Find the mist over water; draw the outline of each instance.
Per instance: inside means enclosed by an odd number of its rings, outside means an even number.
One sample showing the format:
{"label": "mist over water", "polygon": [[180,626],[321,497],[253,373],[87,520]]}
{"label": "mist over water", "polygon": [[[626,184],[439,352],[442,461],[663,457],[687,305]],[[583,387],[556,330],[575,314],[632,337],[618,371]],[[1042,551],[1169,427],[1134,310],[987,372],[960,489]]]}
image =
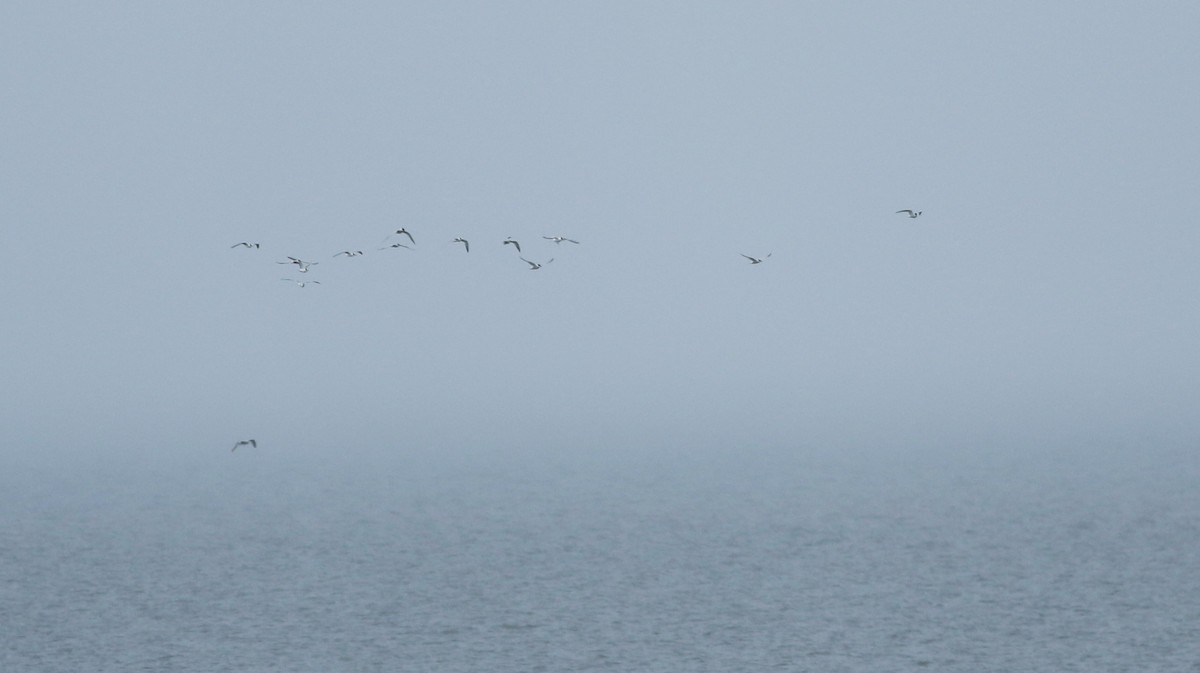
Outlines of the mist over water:
{"label": "mist over water", "polygon": [[[1092,2],[731,3],[727,2],[79,3],[0,2],[0,409],[0,672],[17,671],[883,671],[1196,671],[1200,360],[1199,87],[1191,86],[1200,57],[1200,4]],[[404,226],[412,249],[384,248]],[[532,271],[505,239],[546,267]],[[316,262],[304,274],[287,257]]]}
{"label": "mist over water", "polygon": [[994,671],[1189,670],[1200,662],[1200,585],[1193,570],[1200,564],[1200,461],[1192,450],[1148,446],[908,453],[829,450],[582,453],[470,456],[329,454],[297,457],[269,447],[172,461],[63,464],[32,460],[3,475],[0,526],[0,666],[6,670],[357,671],[795,670],[846,671],[903,670]]}

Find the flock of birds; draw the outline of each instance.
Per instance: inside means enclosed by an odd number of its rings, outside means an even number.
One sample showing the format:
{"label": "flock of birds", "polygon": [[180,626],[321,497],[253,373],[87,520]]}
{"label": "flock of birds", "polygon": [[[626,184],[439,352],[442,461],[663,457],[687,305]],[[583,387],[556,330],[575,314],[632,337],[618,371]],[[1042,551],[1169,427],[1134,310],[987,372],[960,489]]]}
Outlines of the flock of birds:
{"label": "flock of birds", "polygon": [[[385,244],[395,236],[405,236],[409,242],[390,243],[379,248],[380,251],[401,248],[412,250],[416,243],[412,233],[405,228],[400,228],[383,240]],[[513,246],[517,253],[519,259],[528,264],[531,270],[535,271],[554,261],[553,257],[543,263],[536,262],[523,257],[520,243],[510,236],[501,242],[503,246]],[[310,268],[319,263],[289,256],[286,261],[278,261],[277,264],[296,265],[298,273],[308,273]],[[541,237],[556,244],[568,243],[579,245],[580,241],[557,235]],[[283,278],[282,281],[291,282],[302,288],[312,285],[320,285],[318,280]],[[343,256],[348,258],[361,256],[365,254],[363,250],[343,250],[332,256],[335,258]],[[242,446],[258,447],[255,439],[245,439],[235,443],[230,451],[235,451]],[[753,265],[758,265],[771,257],[771,252],[761,258],[739,253]],[[906,214],[911,220],[921,216],[923,211],[909,209],[896,210],[894,214]],[[244,241],[230,246],[232,248],[261,249],[261,244]],[[457,237],[448,242],[454,244],[462,244],[465,253],[470,253],[470,243],[466,238]]]}
{"label": "flock of birds", "polygon": [[[403,248],[412,250],[416,244],[414,236],[405,228],[399,228],[382,241],[388,244],[377,249],[381,251]],[[516,250],[519,259],[529,265],[529,270],[537,270],[554,261],[554,257],[544,262],[537,262],[523,257],[520,242],[508,236],[501,244],[505,246],[511,245]],[[288,256],[286,260],[275,263],[285,265],[295,265],[298,273],[308,273],[311,267],[319,264],[319,262]],[[542,238],[557,244],[568,243],[579,245],[580,241],[558,235],[553,236],[542,236]],[[319,285],[320,281],[307,279],[283,278],[281,280],[293,283],[302,288],[312,285]],[[261,243],[243,241],[231,245],[230,249],[243,248],[253,250],[261,249]],[[332,256],[335,258],[344,256],[349,258],[365,255],[363,250],[343,250]],[[466,238],[456,237],[449,242],[462,245],[465,252],[470,253],[470,243]],[[394,236],[407,236],[408,243],[401,242],[387,243]],[[755,263],[763,261],[759,259]]]}

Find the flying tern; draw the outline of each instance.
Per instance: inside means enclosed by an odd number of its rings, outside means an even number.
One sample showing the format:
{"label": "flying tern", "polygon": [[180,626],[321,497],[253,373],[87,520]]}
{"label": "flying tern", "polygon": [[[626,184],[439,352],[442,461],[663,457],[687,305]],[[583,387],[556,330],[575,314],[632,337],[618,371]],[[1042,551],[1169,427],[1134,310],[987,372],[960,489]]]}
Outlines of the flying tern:
{"label": "flying tern", "polygon": [[[543,268],[544,264],[531,261],[522,257],[519,258],[530,265],[530,270],[537,270]],[[544,263],[548,264],[555,260],[551,259]]]}
{"label": "flying tern", "polygon": [[250,248],[254,248],[256,249],[260,247],[259,243],[240,242],[229,247],[234,248],[241,247]]}
{"label": "flying tern", "polygon": [[248,445],[256,449],[257,444],[255,439],[248,439],[239,441],[232,447],[231,452],[236,450],[240,446]]}
{"label": "flying tern", "polygon": [[752,265],[760,264],[766,259],[771,257],[771,253],[769,253],[763,258],[758,258],[752,257],[748,255],[742,254],[740,255],[749,260]]}
{"label": "flying tern", "polygon": [[466,252],[470,253],[469,252],[469,243],[465,238],[457,237],[450,242],[455,243],[461,243],[464,245]]}
{"label": "flying tern", "polygon": [[298,266],[301,273],[306,273],[309,266],[318,264],[318,262],[306,262],[297,258],[291,257],[289,255],[287,262],[277,262],[277,264],[294,264]]}
{"label": "flying tern", "polygon": [[287,281],[292,282],[303,289],[308,284],[321,284],[320,281],[310,280],[298,280],[287,278],[283,278],[282,281]]}
{"label": "flying tern", "polygon": [[413,249],[409,245],[400,243],[396,243],[378,249],[381,250],[385,250],[399,248]]}
{"label": "flying tern", "polygon": [[579,244],[579,241],[567,238],[560,236],[543,236],[544,239],[553,241],[557,244],[564,242],[569,242],[575,244]]}
{"label": "flying tern", "polygon": [[415,245],[415,241],[412,236],[410,232],[408,232],[406,228],[401,228],[394,233],[398,235],[401,234],[406,235],[410,240],[411,243]]}
{"label": "flying tern", "polygon": [[907,213],[910,219],[913,219],[919,217],[923,211],[916,211],[909,209],[897,210],[895,214]]}
{"label": "flying tern", "polygon": [[350,257],[360,256],[364,254],[362,251],[352,251],[346,250],[338,253],[333,256],[335,257],[343,255]]}
{"label": "flying tern", "polygon": [[521,249],[519,242],[518,242],[510,237],[503,241],[504,245],[512,244],[520,254]]}

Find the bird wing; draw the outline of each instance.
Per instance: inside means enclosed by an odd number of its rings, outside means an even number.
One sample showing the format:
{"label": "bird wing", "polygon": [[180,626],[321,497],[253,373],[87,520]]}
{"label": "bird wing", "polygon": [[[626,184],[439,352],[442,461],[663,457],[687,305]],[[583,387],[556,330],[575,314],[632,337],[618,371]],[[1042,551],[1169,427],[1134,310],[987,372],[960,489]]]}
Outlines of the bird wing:
{"label": "bird wing", "polygon": [[412,235],[406,230],[402,230],[402,234],[403,233],[409,237],[411,242],[415,245],[415,239],[413,239]]}

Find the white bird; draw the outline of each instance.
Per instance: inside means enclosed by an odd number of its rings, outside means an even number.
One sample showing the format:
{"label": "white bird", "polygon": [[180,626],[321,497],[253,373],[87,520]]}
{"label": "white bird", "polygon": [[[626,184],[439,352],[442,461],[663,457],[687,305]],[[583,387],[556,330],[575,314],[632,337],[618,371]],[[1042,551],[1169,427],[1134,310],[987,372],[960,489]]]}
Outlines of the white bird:
{"label": "white bird", "polygon": [[277,262],[277,264],[294,264],[298,266],[301,273],[306,273],[309,266],[318,264],[318,262],[306,262],[297,258],[291,257],[289,255],[287,262]]}
{"label": "white bird", "polygon": [[399,243],[389,245],[378,249],[381,250],[386,250],[390,249],[401,248],[412,249],[411,247],[405,244]]}
{"label": "white bird", "polygon": [[405,235],[409,238],[411,243],[415,245],[415,241],[412,236],[410,232],[408,232],[406,228],[401,228],[394,233],[398,235],[401,234]]}
{"label": "white bird", "polygon": [[544,239],[553,241],[557,244],[564,242],[571,242],[569,243],[580,244],[577,240],[570,239],[560,236],[543,236]]}
{"label": "white bird", "polygon": [[923,211],[914,211],[910,209],[897,210],[895,214],[907,213],[910,219],[919,217]]}
{"label": "white bird", "polygon": [[514,245],[519,253],[521,251],[519,242],[509,237],[502,243],[505,245],[510,244]]}
{"label": "white bird", "polygon": [[231,246],[230,245],[231,249],[238,247],[254,248],[256,249],[260,247],[259,243],[240,242]]}
{"label": "white bird", "polygon": [[[534,262],[524,258],[520,256],[520,260],[521,259],[530,265],[530,270],[537,270],[542,268],[543,264]],[[544,263],[548,264],[555,260],[551,259]]]}
{"label": "white bird", "polygon": [[335,257],[345,255],[349,257],[359,256],[365,254],[361,251],[351,251],[347,250],[338,253],[333,256]]}
{"label": "white bird", "polygon": [[752,265],[763,263],[762,262],[766,259],[771,257],[771,252],[763,258],[758,258],[752,257],[748,255],[742,254],[740,255],[749,260]]}
{"label": "white bird", "polygon": [[255,439],[248,439],[239,441],[232,447],[231,452],[236,450],[239,446],[249,445],[256,449],[257,444]]}
{"label": "white bird", "polygon": [[292,282],[302,288],[309,284],[321,284],[320,281],[310,280],[298,280],[287,278],[283,278],[282,281],[287,281]]}
{"label": "white bird", "polygon": [[464,244],[465,249],[469,254],[469,243],[465,238],[457,237],[450,242],[455,243],[460,243]]}

